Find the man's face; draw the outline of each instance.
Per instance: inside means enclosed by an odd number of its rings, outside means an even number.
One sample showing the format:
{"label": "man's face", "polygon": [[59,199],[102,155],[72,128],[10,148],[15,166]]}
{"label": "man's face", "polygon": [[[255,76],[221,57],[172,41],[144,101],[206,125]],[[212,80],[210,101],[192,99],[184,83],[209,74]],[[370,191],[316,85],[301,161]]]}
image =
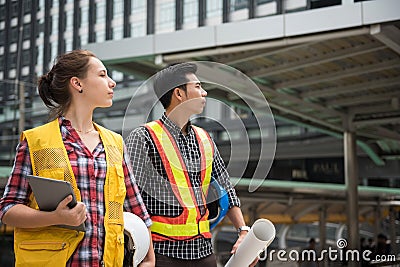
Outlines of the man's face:
{"label": "man's face", "polygon": [[181,90],[182,102],[183,103],[180,103],[185,105],[184,107],[187,112],[191,114],[199,114],[203,111],[206,101],[205,97],[207,96],[207,92],[203,89],[200,82],[195,74],[187,74],[186,76],[189,82],[187,82],[186,87],[186,91],[185,93],[183,89],[178,89]]}

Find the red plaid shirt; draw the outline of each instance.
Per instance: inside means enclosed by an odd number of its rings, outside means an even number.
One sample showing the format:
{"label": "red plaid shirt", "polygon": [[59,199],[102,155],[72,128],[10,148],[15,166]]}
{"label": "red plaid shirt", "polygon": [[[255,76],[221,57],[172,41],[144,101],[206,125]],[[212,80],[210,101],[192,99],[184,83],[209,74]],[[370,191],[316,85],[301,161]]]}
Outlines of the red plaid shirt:
{"label": "red plaid shirt", "polygon": [[[85,145],[84,145],[78,134],[72,127],[70,122],[63,118],[59,119],[62,137],[81,195],[82,201],[87,206],[87,220],[85,221],[86,229],[84,238],[67,264],[67,266],[79,267],[86,266],[90,267],[99,266],[102,259],[105,235],[104,222],[105,209],[104,200],[104,184],[106,176],[106,165],[105,150],[101,141],[91,153]],[[0,220],[11,207],[17,204],[28,204],[31,189],[25,176],[32,173],[32,168],[28,145],[26,141],[22,141],[18,146],[15,160],[13,170],[6,186],[3,198],[0,201]],[[126,192],[126,197],[123,210],[132,212],[142,218],[148,227],[151,225],[151,221],[133,176],[129,161],[124,152],[124,159],[122,163],[125,176]]]}

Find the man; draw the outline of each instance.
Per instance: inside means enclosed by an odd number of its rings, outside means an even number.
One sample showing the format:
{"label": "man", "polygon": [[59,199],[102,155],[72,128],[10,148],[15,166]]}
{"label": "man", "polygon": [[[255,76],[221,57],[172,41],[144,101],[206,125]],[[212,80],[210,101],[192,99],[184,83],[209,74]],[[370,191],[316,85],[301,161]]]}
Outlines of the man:
{"label": "man", "polygon": [[301,253],[301,257],[299,262],[299,266],[302,267],[318,267],[319,265],[317,260],[318,258],[316,247],[316,242],[315,238],[310,238],[308,243],[308,247],[304,249]]}
{"label": "man", "polygon": [[[216,258],[213,254],[206,202],[206,197],[211,177],[217,180],[227,192],[229,199],[229,210],[227,215],[238,231],[239,237],[232,249],[233,254],[249,229],[245,224],[240,207],[240,202],[230,181],[224,164],[214,143],[206,131],[193,125],[188,121],[191,116],[202,112],[205,106],[207,93],[196,76],[197,65],[189,63],[182,63],[165,68],[156,74],[154,81],[154,91],[165,109],[165,113],[160,120],[151,122],[132,131],[126,142],[133,166],[134,172],[144,200],[153,222],[151,229],[156,255],[156,266],[162,267],[197,266],[216,267]],[[251,265],[256,265],[257,259]]]}

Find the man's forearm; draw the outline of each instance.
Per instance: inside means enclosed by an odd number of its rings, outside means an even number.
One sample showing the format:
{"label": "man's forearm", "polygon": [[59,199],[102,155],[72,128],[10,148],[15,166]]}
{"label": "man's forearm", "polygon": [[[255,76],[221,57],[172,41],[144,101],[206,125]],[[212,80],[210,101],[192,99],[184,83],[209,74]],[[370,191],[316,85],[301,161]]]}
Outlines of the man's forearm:
{"label": "man's forearm", "polygon": [[240,226],[242,226],[246,225],[243,215],[243,214],[240,208],[236,206],[235,206],[228,210],[227,215],[230,220],[237,230]]}

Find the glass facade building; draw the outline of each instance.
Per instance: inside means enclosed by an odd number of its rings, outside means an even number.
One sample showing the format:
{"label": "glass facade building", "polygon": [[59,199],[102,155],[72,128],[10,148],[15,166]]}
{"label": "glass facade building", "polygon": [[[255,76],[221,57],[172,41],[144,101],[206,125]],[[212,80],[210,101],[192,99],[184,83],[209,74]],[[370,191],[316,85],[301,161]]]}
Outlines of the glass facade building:
{"label": "glass facade building", "polygon": [[[130,37],[140,37],[225,23],[244,20],[313,8],[317,2],[323,2],[327,5],[340,4],[340,1],[292,0],[283,1],[279,0],[81,0],[26,0],[20,1],[0,0],[0,122],[2,126],[0,130],[0,161],[5,165],[13,156],[15,143],[21,128],[27,129],[40,124],[46,120],[46,112],[38,97],[36,87],[37,77],[48,71],[57,55],[86,45],[90,43],[100,43],[112,40],[118,40]],[[111,71],[111,75],[119,84],[119,88],[131,85],[135,80],[133,76],[116,71]],[[23,118],[19,116],[20,110],[24,111]],[[22,108],[20,99],[24,99]]]}

